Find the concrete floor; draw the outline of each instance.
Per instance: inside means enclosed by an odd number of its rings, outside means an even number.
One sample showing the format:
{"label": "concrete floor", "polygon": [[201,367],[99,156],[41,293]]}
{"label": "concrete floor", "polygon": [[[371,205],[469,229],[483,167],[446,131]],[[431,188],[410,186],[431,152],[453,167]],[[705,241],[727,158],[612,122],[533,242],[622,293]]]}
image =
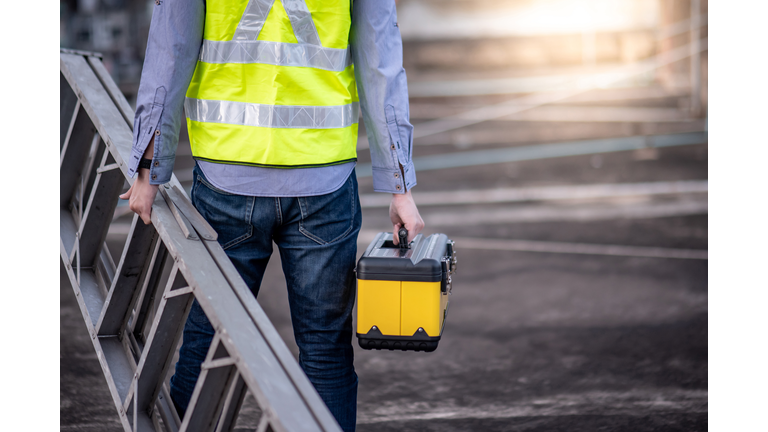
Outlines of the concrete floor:
{"label": "concrete floor", "polygon": [[[358,431],[706,431],[708,422],[708,300],[707,261],[463,249],[458,243],[459,262],[445,332],[437,350],[432,353],[365,351],[356,347],[356,369],[359,376]],[[557,184],[618,183],[707,179],[707,145],[703,144],[660,150],[653,158],[641,157],[630,151],[602,155],[598,165],[592,155],[418,173],[419,190],[429,191]],[[427,232],[445,232],[453,237],[530,240],[696,249],[707,249],[707,211],[652,218],[627,217],[580,220],[569,216],[569,209],[590,203],[562,207],[563,218],[547,222],[471,223],[442,227],[429,227],[430,216],[472,210],[483,212],[557,204],[548,203],[422,207]],[[121,430],[103,377],[66,276],[62,272],[61,295],[61,430],[110,431]],[[279,259],[272,259],[258,299],[287,344],[296,353]],[[390,231],[386,208],[364,209],[364,232]],[[253,430],[256,416],[252,399],[248,399],[237,430]],[[455,146],[416,146],[416,155],[460,151]],[[372,193],[370,179],[360,179],[360,193]],[[621,200],[601,200],[600,205],[607,207],[625,205]],[[664,199],[675,203],[688,198],[674,195]],[[362,150],[361,161],[367,158],[367,150]]]}

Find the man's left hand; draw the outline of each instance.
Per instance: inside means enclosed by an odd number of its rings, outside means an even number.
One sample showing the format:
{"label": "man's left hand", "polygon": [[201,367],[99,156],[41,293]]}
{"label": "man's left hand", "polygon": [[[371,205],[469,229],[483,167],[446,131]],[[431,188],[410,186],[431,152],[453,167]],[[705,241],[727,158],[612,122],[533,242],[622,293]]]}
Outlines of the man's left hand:
{"label": "man's left hand", "polygon": [[141,168],[139,171],[136,179],[130,189],[124,194],[119,196],[122,199],[129,199],[129,206],[131,210],[139,215],[144,223],[148,225],[151,223],[151,211],[153,203],[160,185],[153,185],[149,184],[149,169]]}

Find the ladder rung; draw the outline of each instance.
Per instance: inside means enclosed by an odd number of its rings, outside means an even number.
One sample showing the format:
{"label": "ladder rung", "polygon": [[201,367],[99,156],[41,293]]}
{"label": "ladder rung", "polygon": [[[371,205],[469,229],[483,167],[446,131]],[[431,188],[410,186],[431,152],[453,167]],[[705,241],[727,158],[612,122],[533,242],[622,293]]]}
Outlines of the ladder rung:
{"label": "ladder rung", "polygon": [[118,334],[127,317],[136,290],[145,273],[144,269],[152,252],[153,240],[155,233],[153,225],[146,225],[139,219],[138,214],[134,216],[128,239],[116,271],[116,275],[114,279],[107,298],[107,304],[101,314],[97,328],[99,335],[114,335]]}
{"label": "ladder rung", "polygon": [[[186,294],[168,298],[162,298],[150,331],[150,336],[146,344],[139,363],[137,372],[138,376],[137,391],[134,397],[139,409],[145,410],[152,406],[162,384],[163,378],[170,364],[173,352],[180,337],[186,315],[192,303],[193,297],[190,292]],[[165,292],[170,291],[174,284],[178,284],[177,278],[183,278],[178,270],[178,264],[174,264]]]}
{"label": "ladder rung", "polygon": [[90,148],[91,140],[95,134],[96,130],[84,107],[80,106],[76,115],[75,120],[67,137],[64,144],[63,153],[60,159],[60,207],[67,208],[74,195],[76,187],[79,187],[79,182],[83,169],[83,163],[86,159]]}
{"label": "ladder rung", "polygon": [[112,215],[117,204],[119,193],[124,185],[124,179],[120,171],[108,171],[97,175],[93,186],[93,190],[84,213],[84,219],[81,223],[80,249],[81,259],[85,266],[90,266],[94,261],[95,257],[105,240]]}
{"label": "ladder rung", "polygon": [[239,412],[247,392],[247,388],[239,372],[236,372],[236,376],[232,381],[229,387],[220,418],[215,432],[230,432],[234,427],[236,418]]}
{"label": "ladder rung", "polygon": [[120,402],[124,401],[128,393],[134,373],[134,369],[126,354],[123,344],[117,337],[113,336],[107,337],[99,337],[98,339],[106,362],[109,368],[109,372],[113,380],[110,386],[115,388]]}

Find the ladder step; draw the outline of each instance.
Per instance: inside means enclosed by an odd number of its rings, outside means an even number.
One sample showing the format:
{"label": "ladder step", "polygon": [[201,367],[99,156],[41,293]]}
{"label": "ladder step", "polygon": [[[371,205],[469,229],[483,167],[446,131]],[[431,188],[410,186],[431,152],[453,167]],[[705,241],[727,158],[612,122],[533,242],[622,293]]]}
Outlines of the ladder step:
{"label": "ladder step", "polygon": [[235,377],[229,387],[220,418],[215,432],[229,432],[234,428],[237,417],[241,408],[247,392],[247,389],[241,375],[237,372]]}
{"label": "ladder step", "polygon": [[136,290],[145,273],[144,269],[151,254],[156,231],[152,225],[145,225],[135,214],[133,220],[126,245],[116,271],[117,276],[113,282],[108,295],[106,306],[102,312],[97,327],[98,335],[117,335],[126,319]]}
{"label": "ladder step", "polygon": [[[194,298],[191,292],[186,294],[167,298],[162,298],[156,315],[153,321],[150,334],[138,365],[138,377],[137,390],[134,399],[139,410],[148,410],[154,403],[171,362],[173,353],[180,338],[187,314]],[[165,292],[170,292],[175,285],[187,285],[178,269],[178,264],[174,264]]]}
{"label": "ladder step", "polygon": [[201,369],[201,373],[192,395],[185,417],[180,429],[181,432],[208,432],[214,429],[220,413],[224,406],[229,390],[233,383],[238,377],[236,367],[233,360],[229,355],[221,340],[221,334],[216,334]]}
{"label": "ladder step", "polygon": [[82,263],[87,266],[92,265],[99,250],[102,246],[106,238],[109,226],[125,180],[121,172],[116,170],[112,170],[96,175],[91,195],[84,213],[84,219],[81,223],[80,250]]}
{"label": "ladder step", "polygon": [[131,362],[127,356],[122,342],[115,336],[101,337],[98,338],[108,369],[104,372],[110,374],[112,381],[108,380],[108,384],[115,389],[119,398],[119,404],[122,404],[129,392],[130,387],[134,374],[134,369]]}
{"label": "ladder step", "polygon": [[60,120],[60,150],[63,150],[66,138],[68,134],[74,115],[79,107],[79,100],[69,85],[64,76],[60,72],[60,111],[61,115]]}
{"label": "ladder step", "polygon": [[60,207],[67,208],[74,195],[84,168],[84,162],[87,158],[89,152],[92,139],[96,133],[96,129],[87,114],[84,107],[80,106],[76,115],[75,121],[65,140],[63,148],[63,153],[60,158]]}

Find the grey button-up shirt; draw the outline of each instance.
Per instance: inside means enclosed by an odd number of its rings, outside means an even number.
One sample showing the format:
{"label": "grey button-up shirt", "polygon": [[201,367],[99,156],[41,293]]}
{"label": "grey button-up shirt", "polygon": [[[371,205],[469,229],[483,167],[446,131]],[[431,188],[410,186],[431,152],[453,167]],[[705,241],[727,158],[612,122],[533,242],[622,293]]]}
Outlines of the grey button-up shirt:
{"label": "grey button-up shirt", "polygon": [[[403,193],[417,184],[412,161],[413,127],[410,122],[406,75],[402,65],[402,39],[397,25],[395,0],[353,0],[350,44],[362,114],[365,124],[371,153],[374,190],[380,192]],[[169,181],[173,170],[185,95],[194,71],[202,43],[205,15],[205,0],[161,0],[154,7],[135,113],[132,157],[129,162],[129,174],[134,175],[151,138],[155,136],[154,161],[150,170],[150,184],[162,184]],[[216,186],[234,193],[257,196],[307,196],[333,192],[344,182],[354,167],[354,162],[336,166],[313,168],[281,169],[206,163],[200,165],[209,180]]]}

